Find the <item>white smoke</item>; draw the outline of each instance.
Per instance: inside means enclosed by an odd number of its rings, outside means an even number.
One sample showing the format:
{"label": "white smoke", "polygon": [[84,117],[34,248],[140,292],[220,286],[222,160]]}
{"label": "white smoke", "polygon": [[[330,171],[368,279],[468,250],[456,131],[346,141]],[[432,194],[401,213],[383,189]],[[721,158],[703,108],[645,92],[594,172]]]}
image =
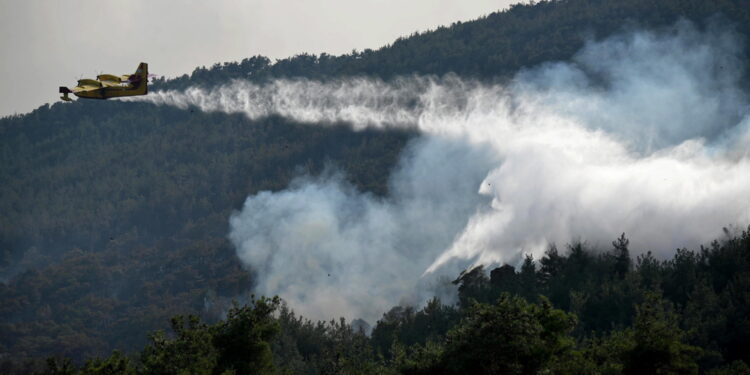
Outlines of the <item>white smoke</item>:
{"label": "white smoke", "polygon": [[361,78],[323,83],[305,80],[278,80],[262,85],[239,81],[214,90],[191,89],[184,92],[159,92],[145,98],[149,101],[183,107],[196,106],[203,110],[244,113],[252,119],[273,114],[316,124],[348,122],[356,129],[367,127],[414,127],[422,134],[404,152],[398,167],[390,179],[390,196],[382,199],[356,190],[334,172],[318,178],[300,177],[285,191],[250,195],[241,211],[232,216],[230,237],[241,260],[259,274],[257,293],[282,295],[294,309],[314,319],[341,315],[372,320],[394,303],[423,301],[433,290],[436,274],[456,275],[466,264],[516,263],[525,252],[539,257],[551,242],[562,244],[580,239],[604,247],[622,232],[628,233],[634,254],[650,250],[666,257],[677,247],[694,247],[718,237],[723,226],[750,224],[750,120],[747,95],[738,87],[744,56],[731,32],[714,29],[701,32],[684,21],[669,29],[656,32],[633,32],[588,44],[569,62],[551,63],[523,71],[503,87],[455,77],[408,77],[389,82]]}
{"label": "white smoke", "polygon": [[[436,138],[420,140],[410,145],[391,181],[391,195],[386,199],[357,191],[336,174],[313,178],[305,177],[295,180],[287,190],[279,192],[262,192],[247,199],[242,210],[230,218],[230,237],[243,263],[250,266],[258,274],[257,292],[268,295],[280,295],[297,311],[308,317],[322,319],[343,315],[373,322],[385,309],[398,303],[416,305],[437,294],[447,301],[453,295],[444,291],[445,285],[436,277],[420,279],[420,275],[452,241],[479,207],[486,205],[490,200],[476,193],[477,185],[497,161],[488,149],[469,146],[465,143]],[[468,167],[458,168],[463,163]],[[451,269],[450,276],[456,276]]]}

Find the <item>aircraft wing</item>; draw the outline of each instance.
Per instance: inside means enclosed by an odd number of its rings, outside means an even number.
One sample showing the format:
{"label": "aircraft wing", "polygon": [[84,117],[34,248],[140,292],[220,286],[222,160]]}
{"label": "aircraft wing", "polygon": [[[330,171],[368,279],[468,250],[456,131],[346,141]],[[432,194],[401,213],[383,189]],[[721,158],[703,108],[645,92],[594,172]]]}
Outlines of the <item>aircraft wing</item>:
{"label": "aircraft wing", "polygon": [[82,86],[78,86],[74,87],[71,91],[74,93],[77,93],[89,91],[95,91],[100,89],[102,88],[98,86],[88,85],[80,85]]}
{"label": "aircraft wing", "polygon": [[71,90],[73,93],[78,93],[82,92],[98,90],[102,88],[103,86],[101,81],[90,79],[79,79],[76,87]]}
{"label": "aircraft wing", "polygon": [[120,86],[120,82],[103,80],[100,82],[102,83],[102,87],[109,87]]}

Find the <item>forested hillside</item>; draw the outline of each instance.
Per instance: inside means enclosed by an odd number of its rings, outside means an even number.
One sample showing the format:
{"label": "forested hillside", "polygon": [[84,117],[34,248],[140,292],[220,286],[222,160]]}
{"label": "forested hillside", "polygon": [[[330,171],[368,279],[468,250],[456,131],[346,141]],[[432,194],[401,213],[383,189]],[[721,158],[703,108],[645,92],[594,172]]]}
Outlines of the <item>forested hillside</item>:
{"label": "forested hillside", "polygon": [[129,357],[117,352],[107,358],[91,359],[78,368],[68,359],[50,359],[45,374],[136,374],[221,373],[366,374],[663,374],[750,374],[747,344],[750,339],[750,230],[733,235],[728,230],[725,237],[698,251],[678,250],[673,259],[658,261],[649,253],[631,260],[628,239],[623,235],[608,249],[590,248],[583,244],[572,244],[562,251],[553,246],[537,262],[529,256],[518,271],[507,265],[487,271],[479,267],[466,271],[453,282],[458,285],[460,303],[455,307],[434,299],[421,309],[397,306],[385,314],[368,336],[345,321],[312,322],[294,314],[279,299],[262,299],[231,308],[226,319],[214,324],[205,324],[196,316],[178,316],[172,319],[171,337],[159,331],[140,352]]}
{"label": "forested hillside", "polygon": [[[680,250],[673,259],[662,261],[648,257],[630,259],[624,237],[612,249],[589,249],[573,244],[564,251],[550,250],[546,257],[517,270],[503,266],[486,275],[478,268],[457,276],[461,303],[457,307],[436,301],[420,310],[394,306],[374,328],[371,337],[360,335],[343,322],[319,323],[301,319],[272,299],[227,311],[233,298],[248,303],[255,271],[242,268],[227,238],[228,218],[251,193],[284,189],[294,177],[307,173],[317,175],[330,166],[340,169],[356,188],[381,196],[388,196],[388,176],[413,133],[406,131],[352,131],[345,123],[316,128],[276,116],[253,120],[240,116],[132,102],[79,102],[44,105],[29,114],[0,118],[0,373],[26,373],[40,368],[40,360],[51,355],[70,358],[76,364],[120,350],[127,354],[89,363],[89,370],[103,366],[118,366],[145,373],[173,373],[194,366],[216,373],[245,366],[302,373],[341,373],[374,372],[437,373],[439,368],[452,373],[531,373],[548,369],[556,373],[648,373],[650,362],[679,373],[722,368],[717,374],[748,372],[749,321],[750,243],[747,232],[729,233],[708,249]],[[703,29],[717,23],[732,25],[750,51],[750,1],[565,0],[519,5],[483,18],[401,38],[386,47],[338,56],[301,55],[273,62],[262,56],[197,69],[189,76],[155,82],[151,90],[217,86],[236,78],[260,82],[281,77],[303,77],[322,80],[353,76],[373,76],[387,80],[398,76],[454,73],[487,81],[506,79],[525,67],[571,58],[587,38],[599,39],[632,27],[660,28],[685,17]],[[482,340],[522,346],[527,356],[489,363],[480,360],[494,347],[473,348]],[[240,343],[259,353],[250,365],[237,358],[233,335],[249,326],[260,331],[255,342]],[[477,323],[516,315],[523,324],[504,331]],[[172,320],[175,336],[148,336],[149,332],[168,328],[170,316],[189,313],[201,317]],[[653,355],[654,362],[634,360]],[[458,358],[448,366],[446,358]]]}
{"label": "forested hillside", "polygon": [[[486,80],[507,78],[523,68],[537,65],[544,62],[568,60],[581,48],[586,40],[603,38],[617,32],[637,28],[655,28],[670,25],[681,19],[687,19],[702,25],[731,23],[740,35],[750,35],[750,2],[743,0],[711,1],[689,0],[630,0],[617,2],[602,0],[535,1],[530,4],[516,4],[506,11],[494,13],[474,21],[455,24],[430,31],[400,38],[389,45],[377,50],[366,49],[339,56],[302,54],[273,62],[262,56],[251,57],[240,62],[231,62],[196,69],[193,73],[164,83],[163,88],[176,89],[197,85],[214,86],[235,78],[261,81],[281,77],[305,77],[315,79],[324,79],[365,75],[387,79],[401,75],[420,74],[442,75],[451,72],[467,77],[476,77]],[[750,47],[750,42],[745,37],[745,45]]]}
{"label": "forested hillside", "polygon": [[[204,306],[245,293],[251,285],[252,273],[242,270],[225,238],[229,213],[240,205],[249,192],[282,188],[298,173],[318,173],[330,163],[344,169],[359,187],[384,194],[387,173],[408,135],[399,133],[352,132],[342,126],[327,129],[297,125],[276,117],[252,123],[239,116],[207,115],[140,104],[106,103],[84,103],[80,105],[44,107],[23,118],[7,119],[4,137],[16,139],[3,148],[5,160],[17,160],[3,165],[5,175],[15,175],[11,183],[3,185],[3,237],[6,244],[6,272],[25,269],[0,286],[2,290],[3,344],[17,354],[63,353],[76,358],[106,353],[112,348],[133,348],[142,345],[144,332],[164,326],[168,317],[178,312],[212,312]],[[72,128],[64,124],[78,123]]]}

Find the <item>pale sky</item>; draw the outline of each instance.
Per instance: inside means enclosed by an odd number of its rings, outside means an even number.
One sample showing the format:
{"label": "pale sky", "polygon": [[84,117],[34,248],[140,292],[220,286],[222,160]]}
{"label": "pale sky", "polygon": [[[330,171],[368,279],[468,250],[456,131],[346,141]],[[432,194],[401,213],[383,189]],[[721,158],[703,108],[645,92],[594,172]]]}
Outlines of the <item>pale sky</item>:
{"label": "pale sky", "polygon": [[457,21],[471,20],[508,7],[517,0],[205,0],[0,0],[0,75],[3,83],[0,92],[0,116],[27,112],[45,103],[58,100],[58,86],[74,86],[78,77],[93,78],[99,73],[124,74],[131,73],[140,61],[148,62],[151,73],[172,77],[192,72],[196,66],[210,66],[217,62],[236,61],[255,55],[264,55],[276,60],[304,52],[338,54],[369,48],[376,49],[414,31],[425,31]]}

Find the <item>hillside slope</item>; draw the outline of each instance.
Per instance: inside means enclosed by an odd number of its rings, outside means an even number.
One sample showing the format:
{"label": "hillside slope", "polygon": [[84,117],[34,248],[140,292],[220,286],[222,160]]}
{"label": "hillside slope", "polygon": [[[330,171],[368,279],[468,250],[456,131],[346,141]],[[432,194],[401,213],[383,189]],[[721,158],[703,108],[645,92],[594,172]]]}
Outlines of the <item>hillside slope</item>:
{"label": "hillside slope", "polygon": [[[564,61],[569,59],[590,39],[602,39],[615,33],[638,28],[651,29],[671,25],[680,19],[686,19],[704,27],[712,23],[732,24],[739,35],[750,35],[750,0],[711,1],[689,0],[663,0],[659,1],[631,0],[618,2],[602,0],[559,0],[514,5],[507,11],[494,13],[474,21],[454,23],[450,26],[401,38],[377,50],[366,49],[339,56],[302,54],[273,62],[261,56],[196,69],[192,74],[162,83],[165,89],[180,89],[195,85],[212,86],[234,79],[264,80],[281,77],[302,77],[321,79],[364,75],[387,79],[398,76],[414,74],[428,74],[441,75],[451,72],[467,77],[474,77],[489,80],[508,78],[520,69],[551,61]],[[750,46],[750,40],[744,38],[746,51]]]}
{"label": "hillside slope", "polygon": [[[304,173],[319,174],[330,164],[340,168],[357,188],[379,195],[387,195],[387,177],[412,134],[404,132],[352,131],[345,126],[310,127],[276,117],[252,121],[238,115],[209,114],[139,103],[81,101],[70,104],[45,105],[29,114],[0,119],[0,277],[0,358],[33,358],[57,353],[76,358],[106,354],[116,347],[129,350],[143,346],[147,332],[167,325],[167,317],[180,312],[202,313],[206,318],[217,318],[229,298],[248,292],[252,285],[252,270],[243,270],[226,240],[228,217],[250,193],[286,188],[292,178]],[[375,76],[387,79],[400,75],[456,73],[486,80],[505,79],[520,69],[547,61],[570,59],[588,37],[600,38],[634,25],[660,27],[685,17],[705,27],[716,16],[735,24],[739,35],[750,36],[750,1],[617,1],[567,0],[516,6],[484,18],[402,38],[383,48],[339,56],[296,56],[273,63],[262,57],[196,69],[192,75],[155,83],[154,89],[181,89],[193,86],[217,86],[235,78],[261,81],[281,77],[334,78],[357,75]]]}

